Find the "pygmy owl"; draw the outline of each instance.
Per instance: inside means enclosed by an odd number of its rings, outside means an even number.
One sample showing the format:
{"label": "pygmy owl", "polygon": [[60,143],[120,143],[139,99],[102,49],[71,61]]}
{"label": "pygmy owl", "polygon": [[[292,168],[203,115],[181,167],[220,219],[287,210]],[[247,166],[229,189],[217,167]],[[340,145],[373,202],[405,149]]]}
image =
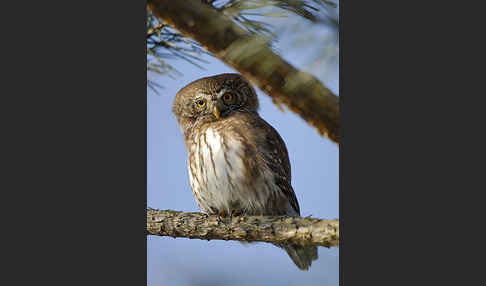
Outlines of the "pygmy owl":
{"label": "pygmy owl", "polygon": [[[257,111],[259,104],[256,92],[247,80],[238,74],[222,74],[214,76],[202,78],[187,85],[178,92],[174,100],[173,111],[183,132],[188,154],[188,167],[191,189],[201,211],[208,214],[279,215],[300,216],[299,205],[291,185],[291,169],[287,150],[284,142],[276,130],[260,117]],[[292,260],[301,270],[308,270],[313,260],[317,259],[317,247],[293,245],[286,243],[276,245],[285,249]]]}

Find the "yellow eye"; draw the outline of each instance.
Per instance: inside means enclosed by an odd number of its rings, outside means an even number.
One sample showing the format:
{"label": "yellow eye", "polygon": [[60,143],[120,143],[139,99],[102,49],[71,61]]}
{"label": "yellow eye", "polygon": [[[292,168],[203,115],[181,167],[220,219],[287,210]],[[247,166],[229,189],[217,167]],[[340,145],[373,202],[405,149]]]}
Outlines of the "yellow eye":
{"label": "yellow eye", "polygon": [[196,101],[196,105],[201,108],[204,107],[205,107],[206,103],[207,102],[203,99],[200,99]]}
{"label": "yellow eye", "polygon": [[228,93],[225,93],[223,96],[223,100],[227,103],[231,102],[233,99],[233,98],[232,94]]}

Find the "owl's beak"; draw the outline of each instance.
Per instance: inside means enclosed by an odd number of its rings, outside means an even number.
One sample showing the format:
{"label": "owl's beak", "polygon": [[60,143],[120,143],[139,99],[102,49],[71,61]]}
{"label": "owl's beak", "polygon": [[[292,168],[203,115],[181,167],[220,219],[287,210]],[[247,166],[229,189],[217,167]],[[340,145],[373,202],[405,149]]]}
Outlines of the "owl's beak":
{"label": "owl's beak", "polygon": [[218,108],[218,107],[215,106],[213,112],[213,113],[217,120],[221,119],[220,118],[220,112]]}

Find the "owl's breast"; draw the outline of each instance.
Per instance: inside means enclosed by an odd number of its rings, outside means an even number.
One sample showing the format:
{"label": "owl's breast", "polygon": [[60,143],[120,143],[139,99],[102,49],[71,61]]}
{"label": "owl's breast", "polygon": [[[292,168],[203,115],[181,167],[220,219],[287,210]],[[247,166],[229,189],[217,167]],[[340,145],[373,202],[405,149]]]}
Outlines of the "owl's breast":
{"label": "owl's breast", "polygon": [[[216,210],[220,211],[224,210],[228,211],[236,207],[243,209],[263,209],[267,196],[268,191],[262,189],[256,190],[256,185],[261,185],[265,186],[265,174],[272,175],[264,168],[259,168],[249,162],[255,161],[257,158],[248,158],[248,144],[243,143],[243,138],[226,133],[224,134],[218,130],[213,128],[207,128],[195,136],[193,144],[191,144],[189,153],[188,166],[191,186],[197,202],[201,211],[210,213]],[[273,182],[273,178],[268,177],[268,182]]]}

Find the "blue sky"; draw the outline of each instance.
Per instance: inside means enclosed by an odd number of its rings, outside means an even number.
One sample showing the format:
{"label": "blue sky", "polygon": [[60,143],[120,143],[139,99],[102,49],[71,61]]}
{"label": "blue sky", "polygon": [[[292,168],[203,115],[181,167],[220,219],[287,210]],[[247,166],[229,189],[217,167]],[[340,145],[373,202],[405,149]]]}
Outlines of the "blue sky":
{"label": "blue sky", "polygon": [[[197,285],[338,285],[338,248],[319,248],[319,258],[307,272],[300,271],[292,262],[284,251],[270,244],[260,243],[245,245],[229,241],[207,241],[151,236],[147,236],[147,271],[148,285],[176,285],[180,286]],[[147,100],[148,147],[147,152],[147,203],[149,207],[157,209],[169,209],[183,211],[199,211],[191,192],[187,171],[187,156],[182,134],[171,110],[174,97],[178,90],[188,83],[202,77],[228,72],[237,72],[218,60],[209,56],[203,56],[208,62],[203,70],[183,61],[169,61],[183,75],[174,79],[168,77],[148,75],[149,78],[164,86],[158,95],[148,89]],[[292,168],[292,184],[300,205],[302,216],[333,219],[339,217],[339,187],[338,182],[339,172],[339,150],[337,145],[328,139],[322,137],[311,127],[299,117],[290,111],[282,112],[271,102],[271,98],[257,89],[260,102],[260,115],[278,131],[284,140],[288,149]],[[296,16],[284,21],[294,24],[295,30],[281,31],[281,39],[277,44],[277,49],[284,58],[295,66],[313,74],[338,95],[338,72],[337,45],[328,30],[323,27],[313,27]],[[316,55],[325,60],[316,64]],[[306,32],[312,36],[302,40]],[[281,23],[276,22],[276,27],[282,27]]]}

